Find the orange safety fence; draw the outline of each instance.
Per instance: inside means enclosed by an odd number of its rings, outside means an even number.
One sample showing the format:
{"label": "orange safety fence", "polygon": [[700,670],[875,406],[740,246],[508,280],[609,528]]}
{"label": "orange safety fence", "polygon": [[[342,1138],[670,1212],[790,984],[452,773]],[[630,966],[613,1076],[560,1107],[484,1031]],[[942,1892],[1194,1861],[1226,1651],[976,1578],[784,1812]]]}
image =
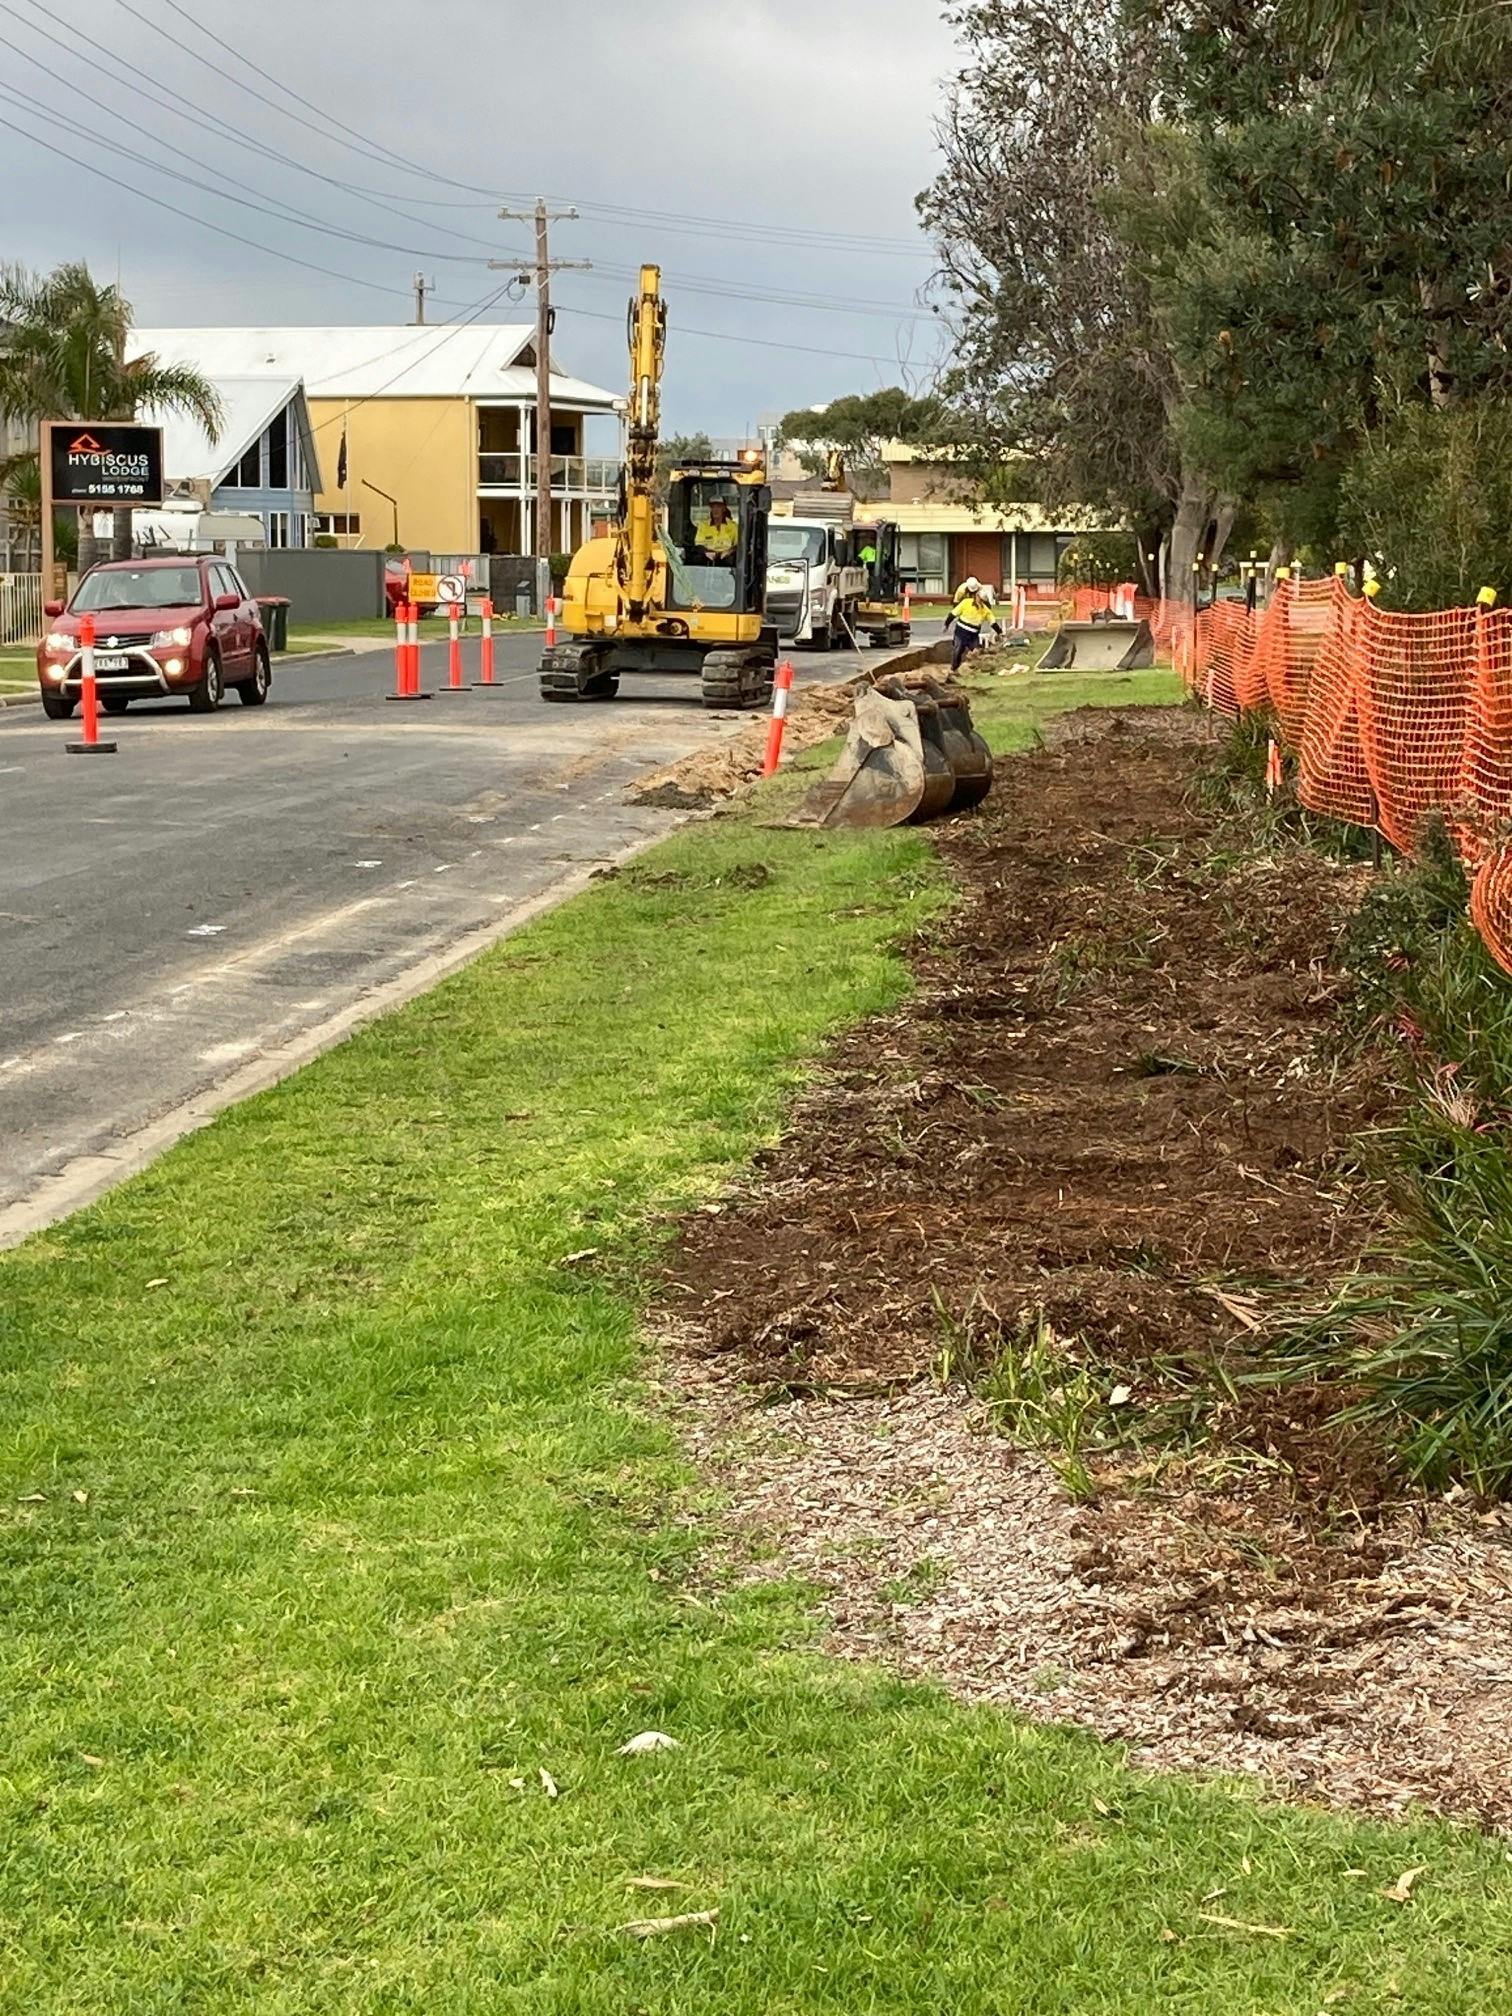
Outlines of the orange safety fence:
{"label": "orange safety fence", "polygon": [[1410,854],[1432,816],[1442,816],[1472,880],[1471,915],[1497,962],[1512,972],[1512,610],[1479,606],[1415,614],[1381,610],[1372,599],[1354,597],[1338,576],[1324,581],[1280,580],[1266,607],[1252,613],[1241,602],[1220,602],[1198,612],[1163,604],[1151,624],[1190,689],[1217,710],[1234,715],[1262,710],[1274,723],[1278,742],[1295,759],[1298,799],[1311,811],[1379,831],[1393,846]]}

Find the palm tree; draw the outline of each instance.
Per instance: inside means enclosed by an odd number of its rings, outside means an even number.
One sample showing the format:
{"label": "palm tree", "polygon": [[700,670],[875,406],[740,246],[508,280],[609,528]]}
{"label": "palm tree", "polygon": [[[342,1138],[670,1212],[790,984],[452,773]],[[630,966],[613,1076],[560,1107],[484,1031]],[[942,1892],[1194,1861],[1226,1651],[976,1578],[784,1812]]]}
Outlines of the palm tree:
{"label": "palm tree", "polygon": [[[74,261],[41,276],[19,265],[0,266],[0,412],[31,423],[49,418],[91,421],[130,420],[144,414],[187,413],[199,421],[213,442],[218,436],[224,415],[213,386],[193,367],[161,363],[153,356],[126,359],[131,308],[117,286],[99,286],[84,263]],[[93,530],[93,511],[80,510],[79,565],[85,569],[99,557]],[[127,509],[115,512],[113,549],[124,558],[131,555],[131,512]]]}

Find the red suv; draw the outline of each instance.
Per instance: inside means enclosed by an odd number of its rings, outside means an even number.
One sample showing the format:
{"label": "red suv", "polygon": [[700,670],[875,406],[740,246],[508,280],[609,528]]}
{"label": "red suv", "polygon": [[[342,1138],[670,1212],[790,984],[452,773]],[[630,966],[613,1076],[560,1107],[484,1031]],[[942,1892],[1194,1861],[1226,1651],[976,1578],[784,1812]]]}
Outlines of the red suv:
{"label": "red suv", "polygon": [[43,709],[52,720],[71,717],[81,689],[80,619],[94,617],[96,685],[107,712],[122,713],[133,698],[185,694],[193,711],[208,712],[218,707],[228,687],[234,688],[243,704],[262,705],[271,687],[270,653],[258,608],[234,566],[215,555],[100,563],[83,578],[66,609],[59,601],[45,604],[51,627],[36,651]]}

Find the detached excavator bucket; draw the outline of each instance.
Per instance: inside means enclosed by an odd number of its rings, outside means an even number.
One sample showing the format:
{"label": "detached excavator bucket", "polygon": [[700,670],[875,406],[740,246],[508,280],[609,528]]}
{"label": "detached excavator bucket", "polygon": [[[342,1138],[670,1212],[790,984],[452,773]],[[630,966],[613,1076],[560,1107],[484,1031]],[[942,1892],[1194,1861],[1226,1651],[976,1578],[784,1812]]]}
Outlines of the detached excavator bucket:
{"label": "detached excavator bucket", "polygon": [[794,811],[790,824],[820,826],[885,827],[902,823],[912,816],[925,797],[927,773],[917,711],[911,701],[891,698],[872,688],[857,693],[854,718],[843,749],[829,778],[814,788]]}
{"label": "detached excavator bucket", "polygon": [[1063,621],[1040,663],[1040,670],[1076,669],[1083,671],[1147,669],[1155,663],[1154,639],[1148,621],[1117,619],[1109,617],[1083,622]]}
{"label": "detached excavator bucket", "polygon": [[973,730],[965,695],[925,679],[917,692],[893,677],[857,694],[853,724],[833,772],[798,807],[789,822],[797,825],[881,827],[926,821],[981,801],[992,783],[992,757],[985,742]]}

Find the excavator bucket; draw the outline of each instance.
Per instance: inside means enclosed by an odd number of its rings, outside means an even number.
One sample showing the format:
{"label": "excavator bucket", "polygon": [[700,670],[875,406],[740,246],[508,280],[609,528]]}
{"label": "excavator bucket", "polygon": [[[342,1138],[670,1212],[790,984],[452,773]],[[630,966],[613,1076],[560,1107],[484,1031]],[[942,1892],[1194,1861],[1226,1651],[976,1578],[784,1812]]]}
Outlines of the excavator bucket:
{"label": "excavator bucket", "polygon": [[980,802],[992,785],[992,756],[984,740],[974,732],[965,695],[925,679],[916,691],[893,677],[857,694],[854,720],[834,770],[796,809],[789,823],[815,826],[880,827],[923,822]]}
{"label": "excavator bucket", "polygon": [[924,799],[928,777],[918,715],[911,700],[891,698],[875,689],[863,689],[856,697],[854,717],[844,747],[829,778],[814,788],[792,815],[791,824],[814,826],[886,827],[905,822],[915,813]]}
{"label": "excavator bucket", "polygon": [[1063,621],[1040,663],[1040,670],[1073,669],[1087,671],[1146,669],[1153,666],[1156,657],[1153,636],[1148,621],[1106,618],[1082,622]]}

